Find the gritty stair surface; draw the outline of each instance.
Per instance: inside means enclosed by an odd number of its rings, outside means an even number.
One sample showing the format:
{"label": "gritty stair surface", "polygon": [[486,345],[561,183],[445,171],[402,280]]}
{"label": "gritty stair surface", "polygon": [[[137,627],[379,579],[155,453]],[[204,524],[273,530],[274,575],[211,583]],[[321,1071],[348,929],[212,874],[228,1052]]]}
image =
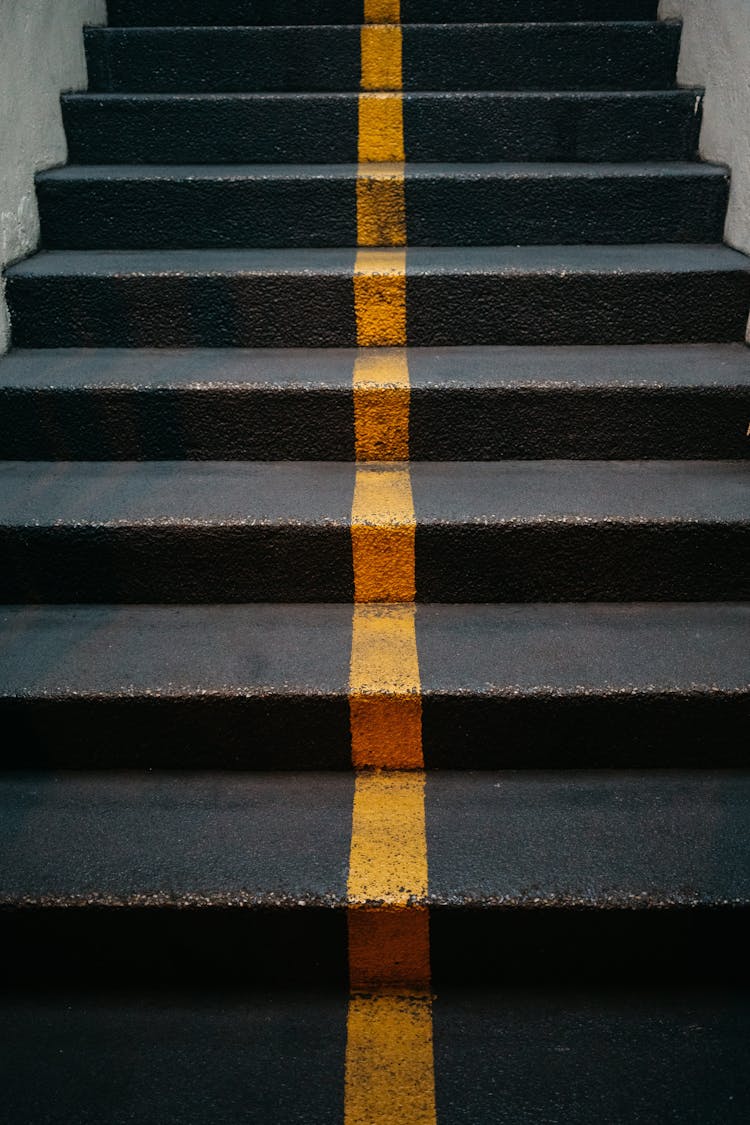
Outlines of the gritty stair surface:
{"label": "gritty stair surface", "polygon": [[[0,1018],[9,1038],[2,1071],[5,1105],[16,1121],[45,1121],[53,1125],[98,1125],[102,1120],[152,1125],[154,1104],[169,1105],[170,1121],[242,1123],[250,1118],[336,1125],[343,1117],[346,1002],[342,994],[309,990],[175,990],[165,993],[140,987],[129,994],[61,992],[9,998]],[[433,1005],[439,1121],[455,1125],[474,1125],[479,1119],[513,1125],[557,1110],[576,1125],[634,1121],[634,1114],[699,1125],[743,1125],[750,1107],[744,1067],[748,1026],[746,993],[719,988],[691,995],[682,989],[558,990],[541,995],[536,990],[442,987]],[[80,1087],[87,1088],[87,1104],[80,1104]]]}
{"label": "gritty stair surface", "polygon": [[[7,460],[351,460],[355,450],[353,374],[359,352],[351,349],[34,349],[15,351],[0,362],[0,457]],[[464,347],[407,349],[410,386],[410,449],[412,460],[587,459],[637,458],[740,459],[750,456],[746,433],[750,407],[750,352],[741,344],[722,345],[587,347]]]}
{"label": "gritty stair surface", "polygon": [[[739,342],[744,338],[750,294],[750,260],[727,246],[682,245],[473,247],[409,248],[406,269],[410,345],[417,346],[468,344],[596,344]],[[355,250],[290,248],[281,250],[61,251],[43,253],[8,269],[8,295],[18,347],[113,346],[352,346],[356,341],[356,319],[351,292]]]}
{"label": "gritty stair surface", "polygon": [[[658,21],[655,0],[400,0],[401,31],[362,31],[364,0],[108,0],[109,27],[85,32],[91,89],[61,99],[71,164],[37,176],[44,251],[7,271],[15,350],[0,365],[0,665],[0,716],[7,732],[0,785],[0,924],[6,957],[4,1115],[20,1125],[343,1121],[353,829],[367,779],[353,769],[352,702],[387,708],[419,687],[424,765],[427,880],[406,883],[429,912],[429,952],[437,1115],[440,1125],[667,1122],[730,1125],[748,1120],[746,966],[750,919],[749,627],[747,461],[749,259],[721,244],[730,172],[697,161],[703,90],[675,87],[680,25]],[[353,505],[356,475],[395,469],[354,463],[362,408],[354,286],[367,135],[360,125],[360,70],[368,44],[383,51],[380,85],[403,85],[403,143],[371,198],[404,187],[408,345],[395,371],[410,384],[381,397],[407,415],[416,577],[415,672],[363,701],[351,664],[355,619],[404,619],[404,608],[354,606]],[[401,248],[377,259],[401,270]]]}
{"label": "gritty stair surface", "polygon": [[[364,15],[364,0],[183,0],[177,10],[172,0],[108,0],[109,24],[134,26],[194,25],[286,25],[340,23],[361,23]],[[450,0],[401,0],[401,19],[403,23],[480,21],[619,20],[648,20],[657,18],[657,0],[466,0],[459,7]]]}
{"label": "gritty stair surface", "polygon": [[[332,247],[357,243],[357,165],[275,165],[105,166],[67,166],[37,176],[44,244],[49,249],[166,249],[224,247]],[[716,243],[722,238],[729,182],[726,168],[681,162],[637,164],[407,164],[404,169],[408,242],[409,246],[681,242]]]}
{"label": "gritty stair surface", "polygon": [[[261,462],[0,462],[0,539],[6,564],[0,587],[4,602],[320,601],[351,601],[354,596],[351,534],[355,471],[353,463]],[[416,523],[416,586],[419,601],[658,600],[742,599],[748,596],[747,472],[737,462],[505,462],[413,464],[410,473]],[[388,480],[388,466],[369,470]]]}
{"label": "gritty stair surface", "polygon": [[[664,91],[508,92],[407,92],[402,96],[406,153],[409,161],[604,161],[689,160],[696,157],[701,119],[702,92],[696,88]],[[251,163],[352,162],[357,160],[359,95],[355,93],[286,93],[242,94],[64,94],[61,102],[71,161],[77,164],[126,163]]]}
{"label": "gritty stair surface", "polygon": [[[352,614],[351,606],[214,606],[91,606],[7,607],[0,624],[3,658],[0,706],[5,721],[23,734],[4,748],[7,767],[161,767],[349,769],[351,759],[348,691]],[[630,766],[643,768],[688,765],[710,768],[747,765],[746,738],[750,691],[746,658],[750,613],[746,605],[682,604],[581,605],[418,606],[416,616],[423,712],[423,745],[427,765],[451,768]]]}
{"label": "gritty stair surface", "polygon": [[[564,89],[616,90],[663,89],[674,86],[680,37],[679,23],[635,22],[595,22],[584,24],[500,24],[404,25],[402,29],[403,57],[402,79],[405,90]],[[142,92],[351,91],[359,88],[361,75],[361,31],[359,26],[322,26],[293,27],[88,29],[85,37],[91,90],[98,92]]]}

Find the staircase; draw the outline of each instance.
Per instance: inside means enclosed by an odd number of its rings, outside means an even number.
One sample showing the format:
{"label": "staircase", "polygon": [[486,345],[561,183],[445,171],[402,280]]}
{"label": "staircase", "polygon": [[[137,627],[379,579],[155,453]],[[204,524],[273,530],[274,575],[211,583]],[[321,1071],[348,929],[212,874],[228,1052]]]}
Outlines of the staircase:
{"label": "staircase", "polygon": [[750,907],[748,435],[750,260],[721,244],[729,172],[697,161],[702,91],[675,87],[680,25],[657,21],[655,0],[108,0],[110,27],[85,30],[91,91],[61,98],[71,164],[37,176],[44,249],[6,274],[15,348],[0,364],[0,707],[7,735],[0,786],[0,921],[6,954],[4,1107],[13,1125],[267,1125],[542,1125],[731,1125],[749,1120],[747,965]]}

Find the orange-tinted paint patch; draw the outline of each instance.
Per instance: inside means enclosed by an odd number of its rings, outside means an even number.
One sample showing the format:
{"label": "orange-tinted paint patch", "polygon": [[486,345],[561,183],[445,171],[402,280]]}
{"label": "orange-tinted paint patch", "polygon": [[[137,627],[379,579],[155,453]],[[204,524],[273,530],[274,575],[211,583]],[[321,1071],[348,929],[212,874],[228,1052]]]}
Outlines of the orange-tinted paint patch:
{"label": "orange-tinted paint patch", "polygon": [[369,991],[375,989],[414,990],[427,991],[430,986],[429,914],[426,907],[402,908],[352,908],[348,913],[350,987],[355,991]]}
{"label": "orange-tinted paint patch", "polygon": [[400,23],[401,13],[400,8],[401,4],[401,0],[364,0],[364,19],[365,23]]}

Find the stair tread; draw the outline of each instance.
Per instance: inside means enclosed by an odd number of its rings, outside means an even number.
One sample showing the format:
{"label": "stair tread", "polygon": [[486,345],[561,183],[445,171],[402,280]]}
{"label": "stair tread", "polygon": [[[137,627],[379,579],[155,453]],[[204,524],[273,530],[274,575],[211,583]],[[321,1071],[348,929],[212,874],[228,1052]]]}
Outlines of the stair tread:
{"label": "stair tread", "polygon": [[[297,907],[345,905],[354,779],[348,774],[148,773],[5,774],[0,780],[2,851],[0,902],[8,905],[241,905]],[[426,818],[430,865],[429,903],[438,906],[565,906],[662,908],[672,906],[717,906],[750,902],[750,772],[548,773],[438,773],[427,778]]]}
{"label": "stair tread", "polygon": [[[353,609],[348,604],[247,605],[130,605],[7,606],[0,609],[0,697],[7,699],[106,698],[261,697],[347,697]],[[739,603],[417,605],[416,620],[423,697],[460,696],[495,698],[691,695],[738,696],[750,690],[746,655],[750,624],[750,606]]]}
{"label": "stair tread", "polygon": [[[109,0],[110,25],[162,25],[179,26],[188,23],[207,25],[227,24],[245,26],[251,19],[261,25],[287,24],[303,17],[311,24],[323,23],[330,18],[362,20],[362,0],[305,0],[300,5],[299,0],[254,0],[198,0],[184,0],[176,12],[172,0],[150,0],[145,4],[140,0]],[[563,18],[576,21],[589,16],[600,17],[605,13],[614,20],[635,18],[656,19],[656,0],[530,0],[478,0],[466,1],[458,8],[445,0],[431,0],[427,14],[423,0],[402,0],[401,17],[404,21],[429,15],[435,21],[464,20],[469,12],[475,18],[513,21],[535,19]]]}
{"label": "stair tread", "polygon": [[[480,346],[405,349],[412,391],[430,388],[583,388],[593,387],[736,388],[750,391],[750,348],[743,344],[725,344],[585,346]],[[281,391],[291,388],[351,391],[357,349],[293,348],[180,349],[52,348],[48,349],[16,349],[0,359],[0,391],[9,390],[123,388],[260,388]]]}
{"label": "stair tread", "polygon": [[[422,162],[408,161],[402,165],[377,164],[380,171],[398,168],[406,179],[422,180],[468,178],[525,178],[546,181],[551,177],[570,179],[582,178],[609,179],[667,177],[723,178],[728,174],[726,166],[696,161],[654,161],[620,163],[563,161],[549,162],[514,161],[500,162]],[[88,181],[232,181],[251,178],[279,180],[322,178],[340,180],[349,180],[361,176],[362,166],[355,163],[266,164],[251,163],[247,164],[108,164],[92,165],[72,164],[37,173],[37,184]]]}
{"label": "stair tread", "polygon": [[[438,274],[546,274],[564,272],[576,275],[607,274],[616,271],[637,274],[676,274],[712,271],[750,273],[750,257],[721,244],[640,244],[626,245],[459,247],[409,247],[406,254],[406,276]],[[96,277],[139,276],[202,276],[206,274],[251,275],[293,275],[302,274],[351,277],[357,252],[355,248],[287,248],[283,249],[122,250],[86,250],[43,251],[7,270],[9,279],[79,275]],[[403,252],[398,249],[385,249],[377,252],[398,259]]]}
{"label": "stair tread", "polygon": [[[356,465],[348,462],[217,462],[195,461],[155,462],[30,462],[0,462],[0,526],[130,525],[184,522],[219,526],[229,523],[247,525],[350,526]],[[510,461],[493,462],[420,462],[410,465],[411,482],[417,525],[571,522],[702,523],[747,522],[750,517],[750,481],[743,461]]]}
{"label": "stair tread", "polygon": [[[169,1107],[169,1120],[186,1125],[241,1125],[250,1119],[328,1125],[343,1120],[344,1068],[348,999],[343,989],[201,989],[192,984],[167,991],[144,987],[78,992],[60,989],[25,995],[10,994],[0,1016],[5,1040],[4,1099],[11,1120],[61,1125],[127,1121],[132,1125],[153,1125],[155,1106]],[[447,1125],[474,1125],[483,1120],[505,1125],[562,1118],[571,1125],[640,1120],[679,1121],[685,1125],[744,1125],[750,1112],[745,1070],[749,1025],[745,990],[633,987],[625,989],[485,987],[442,986],[432,1004],[438,1120]]]}

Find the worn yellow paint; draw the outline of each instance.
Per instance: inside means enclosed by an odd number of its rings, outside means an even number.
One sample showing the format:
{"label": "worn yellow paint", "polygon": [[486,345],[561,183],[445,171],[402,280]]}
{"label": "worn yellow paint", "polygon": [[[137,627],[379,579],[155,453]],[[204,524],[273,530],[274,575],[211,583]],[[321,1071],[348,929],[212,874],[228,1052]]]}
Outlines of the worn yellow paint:
{"label": "worn yellow paint", "polygon": [[360,249],[356,257],[354,275],[354,297],[357,332],[357,341],[360,346],[391,347],[401,347],[406,345],[406,254],[404,250],[386,250]]}
{"label": "worn yellow paint", "polygon": [[365,23],[399,23],[401,16],[400,10],[401,4],[401,0],[364,0],[364,19]]}
{"label": "worn yellow paint", "polygon": [[415,607],[411,605],[356,605],[354,612],[349,688],[350,721],[353,765],[356,769],[373,768],[408,770],[422,769],[424,764],[422,745],[422,712],[415,626]]}
{"label": "worn yellow paint", "polygon": [[428,880],[424,798],[425,776],[422,771],[364,771],[356,775],[348,883],[348,899],[350,906],[379,905],[393,907],[423,904],[427,896]]}
{"label": "worn yellow paint", "polygon": [[403,47],[399,0],[364,0],[357,189],[357,244],[354,285],[358,351],[353,374],[356,470],[351,522],[355,594],[349,688],[352,759],[356,774],[348,884],[350,999],[347,1031],[345,1125],[436,1125],[432,1031],[424,761],[422,745],[422,706],[415,623],[415,517],[408,461],[410,389],[406,344],[406,220],[402,83]]}
{"label": "worn yellow paint", "polygon": [[400,24],[365,24],[361,30],[361,89],[366,90],[377,90],[400,91],[402,87],[402,30]]}
{"label": "worn yellow paint", "polygon": [[357,237],[359,246],[402,246],[406,244],[406,219],[404,173],[404,163],[364,163],[359,166],[357,182]]}
{"label": "worn yellow paint", "polygon": [[354,580],[354,597],[356,602],[413,602],[415,597],[415,535],[416,525],[410,478],[408,467],[385,464],[357,466],[351,521]]}
{"label": "worn yellow paint", "polygon": [[407,461],[409,456],[409,432],[410,386],[406,351],[401,349],[361,349],[355,362],[353,381],[354,399],[355,453],[357,461]]}
{"label": "worn yellow paint", "polygon": [[381,993],[373,995],[353,995],[349,1005],[346,1062],[345,1125],[433,1125],[436,1121],[431,1000],[429,994],[402,996]]}
{"label": "worn yellow paint", "polygon": [[376,92],[360,94],[358,107],[359,131],[358,156],[360,163],[371,162],[404,162],[405,156],[403,114],[403,101],[401,93]]}

